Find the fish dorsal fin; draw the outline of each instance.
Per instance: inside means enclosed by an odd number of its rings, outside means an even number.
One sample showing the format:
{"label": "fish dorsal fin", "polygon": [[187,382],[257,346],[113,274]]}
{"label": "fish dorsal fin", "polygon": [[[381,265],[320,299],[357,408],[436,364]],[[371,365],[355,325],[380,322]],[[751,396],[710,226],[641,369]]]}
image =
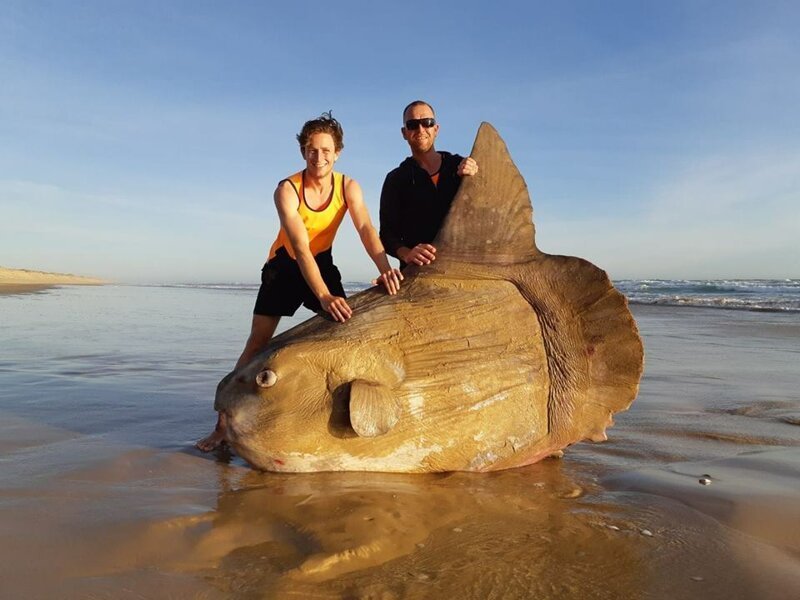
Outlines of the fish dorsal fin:
{"label": "fish dorsal fin", "polygon": [[450,261],[504,264],[525,262],[540,254],[535,244],[535,230],[532,218],[532,206],[525,181],[511,158],[505,143],[494,128],[488,122],[483,122],[478,131],[471,155],[478,164],[478,173],[473,176],[464,177],[443,226],[434,242],[437,249],[437,257]]}

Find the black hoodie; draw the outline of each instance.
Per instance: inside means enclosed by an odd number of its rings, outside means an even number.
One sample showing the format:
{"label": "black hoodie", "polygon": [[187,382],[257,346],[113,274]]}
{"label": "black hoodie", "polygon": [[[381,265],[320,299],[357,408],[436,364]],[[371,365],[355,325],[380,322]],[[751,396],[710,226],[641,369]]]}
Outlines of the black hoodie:
{"label": "black hoodie", "polygon": [[380,202],[380,237],[387,253],[397,258],[397,249],[402,246],[412,248],[420,243],[432,243],[441,227],[460,184],[461,177],[457,175],[457,169],[463,157],[440,150],[442,161],[439,173],[438,185],[434,185],[429,174],[411,157],[406,158],[401,164],[387,175],[382,190]]}

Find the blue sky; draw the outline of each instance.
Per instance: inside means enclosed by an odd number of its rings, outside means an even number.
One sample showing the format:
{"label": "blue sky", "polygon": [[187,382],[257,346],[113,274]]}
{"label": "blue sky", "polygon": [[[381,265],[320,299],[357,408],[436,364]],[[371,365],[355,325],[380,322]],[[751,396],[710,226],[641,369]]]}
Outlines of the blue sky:
{"label": "blue sky", "polygon": [[[255,282],[278,226],[271,195],[278,180],[304,166],[294,137],[303,122],[330,108],[345,128],[345,149],[337,167],[361,182],[375,224],[383,176],[408,154],[399,132],[402,106],[419,97],[433,103],[442,126],[437,148],[466,154],[481,120],[491,122],[503,136],[532,193],[538,246],[546,252],[583,256],[607,270],[612,278],[800,277],[800,4],[793,2],[355,2],[59,2],[3,0],[0,17],[0,266],[89,274],[126,282]],[[343,224],[333,252],[346,281],[366,280],[374,270],[347,221]]]}

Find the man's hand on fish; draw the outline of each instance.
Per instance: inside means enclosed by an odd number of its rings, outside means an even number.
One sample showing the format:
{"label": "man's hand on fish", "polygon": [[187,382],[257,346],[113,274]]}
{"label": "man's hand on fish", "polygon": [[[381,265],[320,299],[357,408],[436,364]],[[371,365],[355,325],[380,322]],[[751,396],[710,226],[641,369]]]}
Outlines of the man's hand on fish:
{"label": "man's hand on fish", "polygon": [[377,279],[372,280],[372,284],[376,285],[380,284],[384,286],[387,291],[390,295],[396,295],[400,288],[400,283],[404,278],[400,270],[395,268],[382,273]]}
{"label": "man's hand on fish", "polygon": [[436,249],[432,244],[420,243],[415,246],[403,256],[399,257],[407,264],[428,265],[435,260]]}
{"label": "man's hand on fish", "polygon": [[460,176],[472,176],[478,173],[478,165],[476,161],[471,157],[467,157],[462,160],[457,169],[457,174]]}
{"label": "man's hand on fish", "polygon": [[327,294],[320,298],[320,303],[323,309],[330,314],[338,322],[344,322],[352,316],[352,310],[349,306],[344,298],[332,295],[333,294]]}

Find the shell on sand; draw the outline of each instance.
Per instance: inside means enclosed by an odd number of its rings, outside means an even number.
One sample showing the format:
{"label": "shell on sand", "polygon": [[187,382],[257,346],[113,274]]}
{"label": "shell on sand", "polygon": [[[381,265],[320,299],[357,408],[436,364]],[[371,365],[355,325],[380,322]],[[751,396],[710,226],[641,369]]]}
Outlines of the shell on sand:
{"label": "shell on sand", "polygon": [[614,413],[627,408],[635,398],[643,366],[643,347],[625,298],[613,286],[605,272],[581,258],[545,254],[536,247],[531,203],[524,181],[497,132],[487,123],[481,125],[471,154],[481,167],[478,175],[464,179],[436,242],[438,259],[429,267],[408,267],[400,294],[390,297],[374,287],[352,297],[353,317],[342,325],[317,316],[273,339],[265,350],[248,365],[228,375],[218,386],[215,408],[228,414],[229,441],[239,454],[258,469],[289,472],[359,470],[398,472],[488,471],[528,465],[583,439],[601,441]]}

